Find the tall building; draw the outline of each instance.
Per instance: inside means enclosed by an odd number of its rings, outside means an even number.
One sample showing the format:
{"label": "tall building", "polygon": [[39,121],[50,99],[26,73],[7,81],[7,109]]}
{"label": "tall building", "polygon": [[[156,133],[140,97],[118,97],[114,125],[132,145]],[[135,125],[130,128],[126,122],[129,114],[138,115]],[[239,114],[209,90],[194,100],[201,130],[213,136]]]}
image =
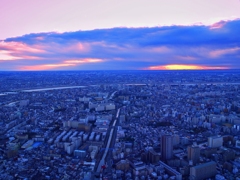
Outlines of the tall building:
{"label": "tall building", "polygon": [[87,154],[85,150],[74,150],[74,156],[76,156],[80,158],[81,159],[85,158]]}
{"label": "tall building", "polygon": [[11,158],[18,155],[19,144],[17,143],[10,143],[9,145],[8,143],[7,150],[7,157],[10,158]]}
{"label": "tall building", "polygon": [[240,148],[240,140],[237,140],[236,143],[235,147],[236,145],[236,148]]}
{"label": "tall building", "polygon": [[153,148],[146,148],[145,150],[141,155],[141,160],[146,163],[149,163],[154,164],[158,163],[160,159],[160,155],[153,150]]}
{"label": "tall building", "polygon": [[170,135],[163,135],[161,138],[161,154],[162,160],[165,160],[163,161],[171,159],[173,156],[173,137]]}
{"label": "tall building", "polygon": [[200,180],[210,178],[215,176],[217,172],[216,169],[216,163],[212,161],[207,163],[206,163],[195,166],[190,168],[190,179],[193,180]]}
{"label": "tall building", "polygon": [[188,146],[187,150],[188,152],[188,160],[193,162],[193,165],[195,165],[199,162],[200,152],[200,148],[197,146]]}
{"label": "tall building", "polygon": [[117,163],[116,164],[116,169],[119,170],[125,171],[129,169],[130,168],[130,164],[129,160],[121,160]]}
{"label": "tall building", "polygon": [[208,137],[208,146],[212,148],[221,147],[223,144],[223,137],[214,136],[212,137]]}
{"label": "tall building", "polygon": [[176,134],[174,134],[173,137],[173,145],[174,147],[180,144],[180,136]]}

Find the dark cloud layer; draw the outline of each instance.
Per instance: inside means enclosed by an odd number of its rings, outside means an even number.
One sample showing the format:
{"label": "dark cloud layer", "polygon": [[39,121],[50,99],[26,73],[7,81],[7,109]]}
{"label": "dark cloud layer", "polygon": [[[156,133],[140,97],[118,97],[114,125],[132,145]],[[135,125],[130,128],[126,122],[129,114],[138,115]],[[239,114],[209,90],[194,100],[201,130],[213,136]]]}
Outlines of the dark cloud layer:
{"label": "dark cloud layer", "polygon": [[147,69],[153,66],[162,66],[170,64],[177,64],[194,65],[212,67],[217,67],[240,68],[240,19],[232,21],[225,21],[219,22],[210,26],[173,26],[146,28],[123,28],[101,29],[87,31],[83,31],[60,33],[55,32],[45,33],[30,34],[19,37],[9,38],[0,43],[0,58],[1,70],[28,70],[32,70],[67,69],[110,69]]}

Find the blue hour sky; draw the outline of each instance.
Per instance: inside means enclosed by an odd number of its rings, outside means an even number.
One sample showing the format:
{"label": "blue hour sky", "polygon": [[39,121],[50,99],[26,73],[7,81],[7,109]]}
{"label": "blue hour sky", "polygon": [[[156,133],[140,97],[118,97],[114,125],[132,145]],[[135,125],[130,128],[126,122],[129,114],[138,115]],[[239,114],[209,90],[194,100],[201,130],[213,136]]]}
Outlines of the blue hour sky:
{"label": "blue hour sky", "polygon": [[0,70],[121,70],[125,69],[133,70],[196,69],[233,69],[240,68],[240,0],[235,0],[168,0],[92,0],[88,1],[82,0],[57,1],[51,0],[34,1],[30,0],[0,0],[0,8]]}

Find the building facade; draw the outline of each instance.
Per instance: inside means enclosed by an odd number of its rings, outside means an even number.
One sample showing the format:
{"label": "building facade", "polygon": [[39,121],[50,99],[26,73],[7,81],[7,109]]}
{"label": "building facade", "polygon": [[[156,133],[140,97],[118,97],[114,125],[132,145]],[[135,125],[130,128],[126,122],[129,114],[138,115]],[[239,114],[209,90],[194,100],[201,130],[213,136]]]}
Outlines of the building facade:
{"label": "building facade", "polygon": [[166,161],[167,160],[172,159],[173,155],[173,137],[170,135],[163,135],[161,138],[161,156],[162,160]]}

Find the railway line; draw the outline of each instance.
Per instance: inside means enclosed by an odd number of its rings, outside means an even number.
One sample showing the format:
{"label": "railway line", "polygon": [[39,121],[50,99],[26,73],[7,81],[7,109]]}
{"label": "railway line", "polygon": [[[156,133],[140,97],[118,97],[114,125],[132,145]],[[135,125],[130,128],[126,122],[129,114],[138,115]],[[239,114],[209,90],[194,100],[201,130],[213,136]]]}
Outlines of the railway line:
{"label": "railway line", "polygon": [[109,150],[109,148],[112,142],[113,138],[114,131],[119,115],[120,111],[120,107],[117,111],[115,120],[114,121],[111,127],[111,128],[108,138],[107,144],[105,148],[104,147],[104,152],[98,165],[97,172],[100,172],[101,171],[101,167],[105,164],[105,160]]}

